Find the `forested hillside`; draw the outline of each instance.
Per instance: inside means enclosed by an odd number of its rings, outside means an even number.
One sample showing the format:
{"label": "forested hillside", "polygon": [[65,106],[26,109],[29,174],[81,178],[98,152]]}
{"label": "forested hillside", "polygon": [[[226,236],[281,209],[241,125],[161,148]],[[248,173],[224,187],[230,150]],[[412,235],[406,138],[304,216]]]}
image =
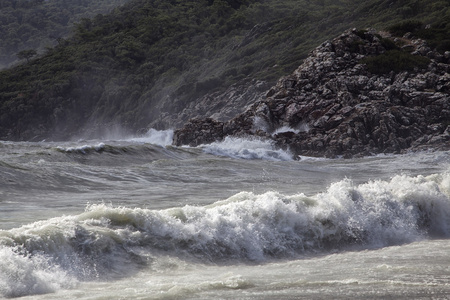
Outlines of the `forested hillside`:
{"label": "forested hillside", "polygon": [[22,51],[32,50],[38,53],[42,53],[48,47],[53,47],[63,38],[68,37],[71,33],[73,28],[73,24],[84,18],[89,18],[102,13],[108,13],[116,7],[126,2],[128,0],[76,0],[72,1],[62,0],[0,0],[0,69],[9,65],[18,60],[17,54]]}
{"label": "forested hillside", "polygon": [[399,34],[405,29],[425,38],[442,51],[449,50],[450,1],[386,0],[355,1],[345,0],[283,0],[205,0],[195,1],[132,0],[106,15],[98,15],[91,19],[82,19],[77,25],[72,37],[59,40],[58,45],[35,57],[25,55],[23,64],[0,73],[0,139],[65,139],[88,129],[109,127],[113,124],[132,131],[151,126],[165,128],[181,125],[158,122],[162,115],[180,112],[186,105],[209,92],[224,89],[234,83],[252,78],[272,82],[294,70],[315,46],[351,27],[384,29],[390,26]]}

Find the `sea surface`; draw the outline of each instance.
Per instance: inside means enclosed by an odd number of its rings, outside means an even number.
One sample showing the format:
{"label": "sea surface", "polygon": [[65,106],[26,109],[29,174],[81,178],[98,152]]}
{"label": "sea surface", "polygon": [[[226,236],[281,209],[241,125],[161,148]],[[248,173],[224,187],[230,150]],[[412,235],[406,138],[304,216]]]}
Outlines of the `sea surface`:
{"label": "sea surface", "polygon": [[353,159],[329,159],[292,156],[261,140],[227,139],[223,142],[194,148],[170,146],[173,132],[150,130],[146,135],[138,137],[115,136],[99,140],[81,140],[69,142],[0,142],[0,298],[43,299],[450,299],[450,153],[429,151],[399,155],[382,155]]}

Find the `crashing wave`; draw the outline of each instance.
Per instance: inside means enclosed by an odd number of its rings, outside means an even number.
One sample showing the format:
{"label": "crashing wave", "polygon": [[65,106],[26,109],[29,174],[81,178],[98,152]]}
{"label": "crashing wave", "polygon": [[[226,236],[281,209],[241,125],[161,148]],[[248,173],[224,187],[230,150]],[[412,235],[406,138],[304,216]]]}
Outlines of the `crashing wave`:
{"label": "crashing wave", "polygon": [[80,280],[126,276],[158,258],[161,253],[208,262],[262,262],[278,258],[297,258],[302,255],[332,252],[353,249],[367,249],[411,242],[431,237],[450,238],[450,174],[445,173],[426,176],[409,177],[405,175],[393,177],[390,181],[373,181],[358,185],[347,179],[332,184],[325,192],[310,196],[304,194],[288,195],[272,192],[257,195],[250,192],[241,192],[225,200],[201,207],[191,205],[163,210],[118,207],[102,204],[88,206],[85,212],[79,215],[59,217],[0,232],[0,293],[7,297],[47,292],[62,286],[74,284]]}
{"label": "crashing wave", "polygon": [[95,145],[86,145],[70,147],[66,147],[58,146],[57,149],[59,151],[69,153],[74,153],[85,154],[93,152],[102,152],[105,148],[105,144],[103,143],[99,143]]}
{"label": "crashing wave", "polygon": [[129,141],[137,142],[142,143],[147,143],[164,147],[172,144],[173,137],[174,131],[172,130],[158,130],[151,128],[143,135],[139,137],[134,137],[126,140]]}
{"label": "crashing wave", "polygon": [[247,138],[227,137],[222,141],[200,146],[204,152],[215,155],[241,159],[255,159],[277,161],[289,161],[293,160],[292,155],[287,151],[275,147],[271,141],[258,139],[259,138]]}

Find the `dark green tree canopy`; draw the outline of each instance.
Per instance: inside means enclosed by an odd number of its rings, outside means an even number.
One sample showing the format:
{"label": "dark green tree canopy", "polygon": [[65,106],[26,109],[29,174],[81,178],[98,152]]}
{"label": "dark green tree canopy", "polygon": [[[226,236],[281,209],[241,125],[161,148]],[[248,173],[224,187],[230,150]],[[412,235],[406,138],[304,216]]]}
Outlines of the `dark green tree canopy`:
{"label": "dark green tree canopy", "polygon": [[36,55],[37,55],[37,51],[33,49],[29,49],[27,50],[23,50],[17,53],[17,57],[20,59],[26,59],[28,63],[29,61],[29,59]]}
{"label": "dark green tree canopy", "polygon": [[[28,63],[0,72],[0,138],[7,139],[43,138],[41,132],[53,133],[53,138],[67,138],[83,126],[102,125],[113,122],[131,130],[136,130],[150,125],[163,128],[174,124],[160,124],[156,122],[162,114],[176,113],[195,104],[195,100],[207,93],[222,90],[235,83],[251,79],[263,80],[273,84],[279,77],[293,72],[314,47],[352,27],[364,28],[371,27],[381,29],[408,21],[426,24],[413,34],[432,34],[437,41],[450,32],[450,12],[448,0],[419,1],[415,0],[391,1],[372,0],[368,1],[330,0],[315,1],[298,0],[131,0],[108,13],[97,14],[92,18],[79,18],[70,37],[62,38],[59,32],[46,31],[46,35],[57,37],[57,42]],[[87,8],[92,1],[26,1],[0,0],[0,35],[8,31],[7,47],[14,49],[14,55],[23,50],[39,48],[30,46],[20,49],[21,37],[34,28],[40,29],[49,19],[64,23],[71,14],[70,5]],[[69,14],[52,14],[47,17],[31,18],[30,27],[20,28],[21,17],[17,10],[34,7],[37,15],[45,12],[44,3],[60,3],[60,8],[68,10]],[[404,59],[393,51],[385,60]],[[435,46],[445,51],[449,47],[444,43]],[[38,133],[29,128],[43,128]],[[412,9],[404,12],[407,5]]]}
{"label": "dark green tree canopy", "polygon": [[68,37],[72,31],[73,24],[82,18],[93,17],[100,13],[107,13],[116,7],[128,1],[129,0],[101,0],[79,1],[55,0],[48,1],[42,0],[0,0],[0,35],[1,39],[0,50],[0,69],[9,65],[17,59],[16,54],[20,51],[28,49],[35,49],[39,52],[43,52],[46,47],[51,47],[57,44],[57,39]]}

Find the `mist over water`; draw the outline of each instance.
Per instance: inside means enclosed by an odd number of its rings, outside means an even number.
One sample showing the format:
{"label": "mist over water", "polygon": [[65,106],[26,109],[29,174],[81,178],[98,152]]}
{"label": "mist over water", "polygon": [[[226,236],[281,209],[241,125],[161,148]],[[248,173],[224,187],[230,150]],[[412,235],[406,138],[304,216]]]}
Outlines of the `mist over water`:
{"label": "mist over water", "polygon": [[288,161],[293,160],[292,154],[281,149],[276,149],[276,148],[271,141],[254,138],[245,138],[227,137],[222,141],[200,146],[205,153],[221,156],[225,156],[240,159],[255,159],[279,161]]}
{"label": "mist over water", "polygon": [[139,137],[134,137],[126,139],[126,140],[134,142],[147,143],[155,145],[164,146],[168,146],[172,144],[173,136],[173,130],[165,130],[159,131],[152,128],[150,129],[149,129],[147,133]]}
{"label": "mist over water", "polygon": [[426,152],[401,155],[384,155],[350,160],[303,158],[297,162],[290,155],[261,140],[229,139],[214,144],[191,148],[169,146],[173,131],[151,131],[140,137],[60,143],[0,143],[0,297],[30,296],[34,299],[69,298],[94,299],[108,297],[157,299],[166,298],[218,299],[225,298],[260,299],[322,299],[339,294],[344,299],[356,295],[365,298],[393,295],[397,298],[413,298],[419,295],[446,295],[450,290],[450,271],[447,264],[450,230],[450,155],[446,152]]}

